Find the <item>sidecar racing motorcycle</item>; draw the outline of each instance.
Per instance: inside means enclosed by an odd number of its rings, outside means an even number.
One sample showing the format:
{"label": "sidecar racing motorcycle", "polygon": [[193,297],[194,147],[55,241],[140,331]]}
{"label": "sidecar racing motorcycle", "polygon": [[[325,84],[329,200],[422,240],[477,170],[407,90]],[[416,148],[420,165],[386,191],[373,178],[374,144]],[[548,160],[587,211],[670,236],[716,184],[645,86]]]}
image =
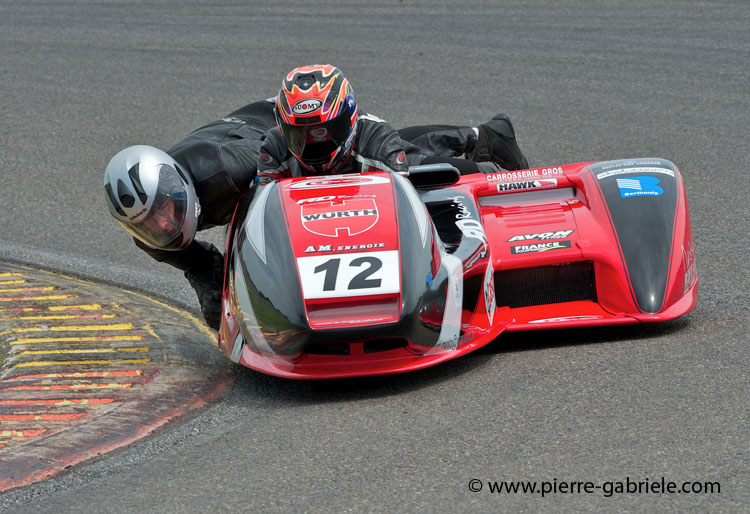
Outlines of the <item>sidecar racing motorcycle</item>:
{"label": "sidecar racing motorcycle", "polygon": [[438,165],[412,167],[407,177],[375,170],[360,174],[294,178],[256,184],[247,200],[240,204],[227,231],[227,257],[219,339],[221,348],[231,360],[261,372],[287,378],[314,379],[397,373],[420,369],[466,354],[496,339],[502,332],[666,321],[686,314],[696,305],[698,279],[687,200],[680,173],[673,162],[652,158],[573,164],[509,172],[460,176],[454,167]]}

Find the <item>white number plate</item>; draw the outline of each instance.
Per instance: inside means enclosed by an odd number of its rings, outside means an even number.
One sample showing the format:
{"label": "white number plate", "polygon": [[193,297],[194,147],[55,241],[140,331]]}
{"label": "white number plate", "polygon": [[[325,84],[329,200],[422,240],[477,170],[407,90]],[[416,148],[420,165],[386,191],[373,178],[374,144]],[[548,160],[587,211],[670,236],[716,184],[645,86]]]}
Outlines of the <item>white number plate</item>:
{"label": "white number plate", "polygon": [[302,257],[297,258],[297,262],[303,295],[306,299],[350,297],[394,293],[400,292],[400,279],[399,254],[397,250],[387,251],[356,253]]}

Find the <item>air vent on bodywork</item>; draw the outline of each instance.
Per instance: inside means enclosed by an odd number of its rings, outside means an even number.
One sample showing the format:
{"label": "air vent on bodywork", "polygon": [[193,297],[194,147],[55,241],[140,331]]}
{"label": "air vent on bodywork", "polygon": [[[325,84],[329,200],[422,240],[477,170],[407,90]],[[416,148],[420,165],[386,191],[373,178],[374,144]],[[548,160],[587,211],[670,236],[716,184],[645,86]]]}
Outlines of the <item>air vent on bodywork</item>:
{"label": "air vent on bodywork", "polygon": [[308,345],[305,349],[305,353],[316,355],[350,355],[350,348],[349,343],[343,342],[328,342],[326,343],[316,343]]}
{"label": "air vent on bodywork", "polygon": [[408,341],[404,338],[386,338],[384,339],[370,340],[363,343],[364,354],[378,353],[404,347],[408,345]]}
{"label": "air vent on bodywork", "polygon": [[595,285],[593,263],[589,261],[556,265],[496,271],[495,276],[495,285],[497,306],[515,308],[557,303],[585,300],[596,301],[596,290]]}
{"label": "air vent on bodywork", "polygon": [[408,341],[402,337],[390,337],[380,339],[352,342],[318,342],[309,344],[305,349],[305,353],[313,355],[357,355],[379,353],[401,348],[408,346]]}

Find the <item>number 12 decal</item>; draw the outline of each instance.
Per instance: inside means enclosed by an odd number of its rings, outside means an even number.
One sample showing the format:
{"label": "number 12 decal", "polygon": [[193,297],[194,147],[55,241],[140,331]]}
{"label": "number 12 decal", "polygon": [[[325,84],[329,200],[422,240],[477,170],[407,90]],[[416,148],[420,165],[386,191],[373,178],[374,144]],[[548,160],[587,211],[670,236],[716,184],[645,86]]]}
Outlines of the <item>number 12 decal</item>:
{"label": "number 12 decal", "polygon": [[306,299],[343,297],[395,293],[400,292],[400,276],[398,251],[375,252],[303,257],[297,259],[303,295]]}
{"label": "number 12 decal", "polygon": [[[364,264],[370,266],[363,271],[357,274],[349,283],[347,290],[381,287],[382,279],[367,279],[382,267],[381,259],[370,256],[366,257],[360,257],[351,261],[349,266],[361,266]],[[323,288],[324,291],[334,291],[340,262],[340,258],[333,258],[314,268],[315,273],[321,272],[325,272],[325,278]]]}

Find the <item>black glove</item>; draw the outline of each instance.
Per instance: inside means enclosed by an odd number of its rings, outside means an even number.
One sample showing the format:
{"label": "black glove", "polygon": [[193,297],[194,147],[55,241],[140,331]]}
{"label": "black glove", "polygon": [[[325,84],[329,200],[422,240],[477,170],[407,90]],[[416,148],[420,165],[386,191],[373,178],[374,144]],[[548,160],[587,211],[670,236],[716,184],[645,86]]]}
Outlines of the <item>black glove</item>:
{"label": "black glove", "polygon": [[510,119],[504,114],[498,114],[485,124],[477,126],[479,132],[476,147],[470,157],[477,162],[491,161],[508,170],[528,169],[528,162],[519,148],[515,138],[515,133]]}
{"label": "black glove", "polygon": [[184,274],[190,284],[196,292],[204,318],[208,326],[215,330],[219,330],[221,317],[221,301],[223,285],[224,267],[224,258],[213,244],[202,242],[198,242],[204,251],[196,253],[189,268]]}

